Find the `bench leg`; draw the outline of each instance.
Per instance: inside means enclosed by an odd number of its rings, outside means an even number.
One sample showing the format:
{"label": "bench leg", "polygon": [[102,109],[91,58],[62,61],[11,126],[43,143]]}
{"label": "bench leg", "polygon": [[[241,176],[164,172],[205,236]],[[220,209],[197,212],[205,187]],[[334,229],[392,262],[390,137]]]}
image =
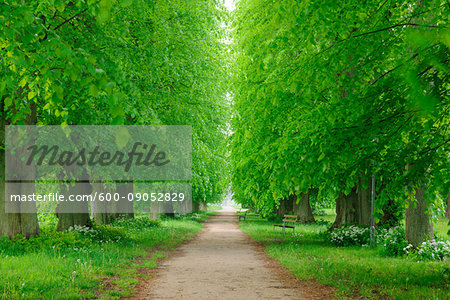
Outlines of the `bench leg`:
{"label": "bench leg", "polygon": [[285,227],[283,225],[283,235],[285,235]]}
{"label": "bench leg", "polygon": [[295,234],[295,226],[293,229],[293,234]]}

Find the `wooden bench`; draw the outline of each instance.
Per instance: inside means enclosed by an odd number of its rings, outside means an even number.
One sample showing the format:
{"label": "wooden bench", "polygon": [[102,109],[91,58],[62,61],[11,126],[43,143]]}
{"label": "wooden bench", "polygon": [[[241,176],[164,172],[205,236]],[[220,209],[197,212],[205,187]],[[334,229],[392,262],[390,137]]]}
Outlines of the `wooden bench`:
{"label": "wooden bench", "polygon": [[241,213],[245,213],[242,215],[243,214],[239,215],[239,221],[240,221],[242,217],[245,221],[248,211],[250,210],[248,209],[240,209],[238,213],[238,214]]}
{"label": "wooden bench", "polygon": [[273,232],[275,231],[275,227],[282,227],[283,229],[283,234],[285,234],[285,228],[290,228],[294,231],[292,232],[295,233],[295,228],[298,218],[298,216],[296,215],[284,215],[283,220],[283,224],[274,224],[273,227]]}

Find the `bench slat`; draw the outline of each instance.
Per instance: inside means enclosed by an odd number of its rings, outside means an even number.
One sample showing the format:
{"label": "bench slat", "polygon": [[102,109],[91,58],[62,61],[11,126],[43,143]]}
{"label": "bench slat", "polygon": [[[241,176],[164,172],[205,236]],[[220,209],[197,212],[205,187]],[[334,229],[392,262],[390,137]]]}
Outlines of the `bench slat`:
{"label": "bench slat", "polygon": [[[285,228],[289,228],[293,230],[294,233],[296,226],[297,221],[298,223],[298,216],[296,215],[284,215],[283,218],[283,224],[273,224],[273,227],[282,227],[283,229],[283,235],[285,231]],[[285,223],[290,223],[293,225],[288,225]]]}

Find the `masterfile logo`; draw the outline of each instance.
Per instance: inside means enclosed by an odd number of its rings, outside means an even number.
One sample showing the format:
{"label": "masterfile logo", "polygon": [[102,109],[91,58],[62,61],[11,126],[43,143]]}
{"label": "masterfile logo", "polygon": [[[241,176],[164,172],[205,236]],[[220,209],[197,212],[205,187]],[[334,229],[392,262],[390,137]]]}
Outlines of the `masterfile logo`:
{"label": "masterfile logo", "polygon": [[[192,209],[192,187],[190,182],[192,175],[192,126],[46,126],[6,126],[5,152],[6,162],[5,209],[7,213],[20,213],[35,212],[36,208],[45,213],[86,213],[89,207],[109,213],[143,213],[154,212],[185,213]],[[37,205],[27,205],[33,202]]]}
{"label": "masterfile logo", "polygon": [[90,179],[101,180],[121,180],[125,178],[133,178],[133,180],[190,180],[192,175],[191,163],[192,139],[192,126],[77,126],[6,126],[6,180],[83,180],[83,172],[87,172]]}

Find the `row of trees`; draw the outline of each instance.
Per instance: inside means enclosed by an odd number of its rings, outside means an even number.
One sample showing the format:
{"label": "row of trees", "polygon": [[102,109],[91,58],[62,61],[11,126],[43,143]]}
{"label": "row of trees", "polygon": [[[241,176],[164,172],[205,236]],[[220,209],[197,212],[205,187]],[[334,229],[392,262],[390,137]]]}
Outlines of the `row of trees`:
{"label": "row of trees", "polygon": [[[15,0],[0,2],[0,51],[1,55],[0,76],[0,192],[0,235],[6,236],[38,234],[39,230],[36,214],[5,214],[4,207],[5,176],[4,171],[4,126],[18,124],[59,124],[98,125],[102,124],[149,125],[193,125],[193,195],[194,203],[218,200],[226,185],[224,180],[225,124],[229,111],[225,96],[226,84],[223,80],[226,72],[225,47],[223,43],[226,12],[219,1],[188,1],[104,0],[100,1],[80,0],[23,1]],[[84,217],[73,216],[69,223],[81,225],[89,221]]]}
{"label": "row of trees", "polygon": [[[450,189],[450,137],[449,58],[448,21],[450,10],[447,2],[439,0],[391,1],[290,1],[241,0],[237,5],[233,32],[235,64],[232,155],[232,180],[236,199],[269,211],[278,203],[295,199],[307,199],[310,188],[319,188],[319,197],[332,194],[336,199],[337,216],[334,226],[350,223],[369,225],[370,219],[371,176],[376,173],[376,212],[379,219],[384,212],[397,205],[406,208],[406,235],[411,244],[417,245],[433,233],[430,216],[433,207],[438,207],[444,204]],[[303,211],[307,218],[311,220],[311,214]]]}

